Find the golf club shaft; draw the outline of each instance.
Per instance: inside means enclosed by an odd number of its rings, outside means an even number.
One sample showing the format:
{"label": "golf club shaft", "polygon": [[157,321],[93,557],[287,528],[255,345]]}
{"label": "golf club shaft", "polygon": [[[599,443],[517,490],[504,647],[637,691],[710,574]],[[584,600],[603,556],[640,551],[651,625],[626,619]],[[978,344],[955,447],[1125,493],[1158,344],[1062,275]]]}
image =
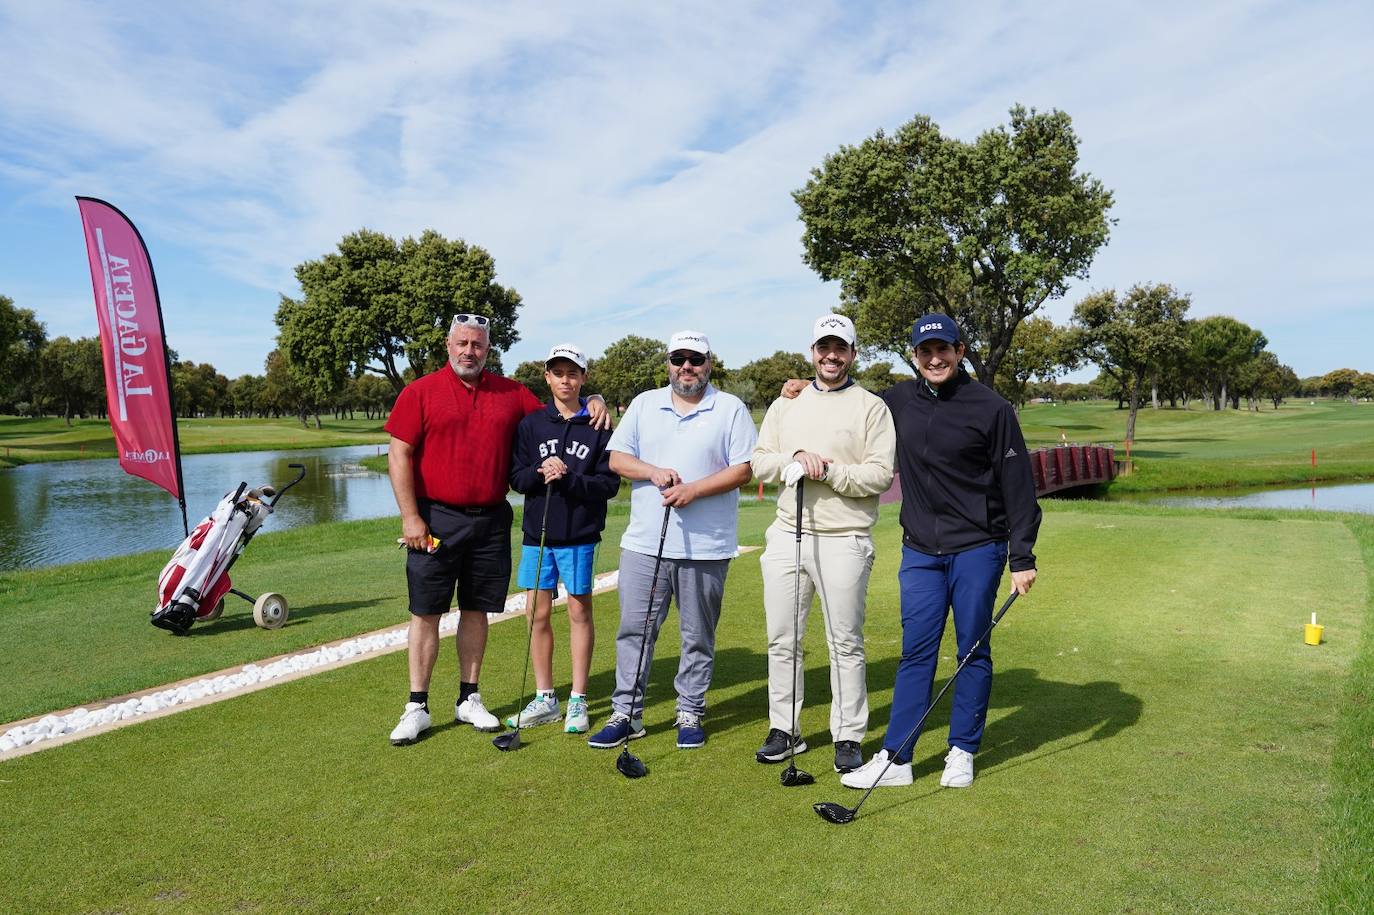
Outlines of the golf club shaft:
{"label": "golf club shaft", "polygon": [[[532,649],[532,641],[534,621],[538,608],[538,595],[542,573],[542,562],[545,551],[548,515],[553,493],[549,483],[545,480],[544,506],[542,510],[539,547],[534,584],[530,592],[527,616],[527,647],[519,699],[516,712],[514,733],[517,741],[522,724],[522,715],[525,704],[525,690]],[[572,430],[569,423],[565,428],[561,440],[559,454],[566,454],[568,434]]]}
{"label": "golf club shaft", "polygon": [[644,624],[642,628],[639,654],[636,664],[634,690],[631,697],[629,717],[622,749],[627,749],[630,733],[633,727],[635,701],[640,695],[642,678],[645,682],[644,689],[647,690],[647,676],[642,676],[641,670],[646,647],[650,622],[655,611],[654,603],[656,595],[656,586],[666,539],[672,506],[665,506],[661,528],[659,543],[654,566]]}
{"label": "golf club shaft", "polygon": [[522,725],[522,717],[525,701],[524,697],[531,652],[534,617],[537,612],[538,595],[546,537],[548,512],[551,496],[546,487],[545,499],[541,521],[540,541],[534,585],[530,592],[530,611],[527,615],[527,645],[520,694],[515,717],[515,732],[517,737]]}
{"label": "golf club shaft", "polygon": [[895,761],[902,750],[915,741],[926,719],[952,685],[978,648],[989,638],[992,631],[1017,598],[1018,594],[1014,589],[991,621],[988,627],[960,661],[954,673],[928,705],[926,709],[899,746],[898,753],[890,754],[887,763],[853,809],[855,815],[859,808],[881,781],[882,777]]}
{"label": "golf club shaft", "polygon": [[804,477],[797,480],[796,488],[795,549],[794,582],[794,613],[793,620],[792,683],[791,724],[788,737],[789,743],[789,768],[795,770],[795,742],[797,738],[798,696],[799,691],[797,681],[798,659],[801,639],[799,629],[800,607],[801,600],[800,587],[802,552],[802,521]]}

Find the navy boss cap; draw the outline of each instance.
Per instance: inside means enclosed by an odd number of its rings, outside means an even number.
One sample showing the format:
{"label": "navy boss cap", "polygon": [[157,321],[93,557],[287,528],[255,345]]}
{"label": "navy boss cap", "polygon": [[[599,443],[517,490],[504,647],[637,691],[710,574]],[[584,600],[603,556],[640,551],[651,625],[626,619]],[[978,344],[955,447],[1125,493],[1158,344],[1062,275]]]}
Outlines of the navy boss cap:
{"label": "navy boss cap", "polygon": [[921,316],[913,326],[911,338],[913,348],[918,347],[921,343],[934,339],[942,340],[952,345],[957,345],[960,339],[960,331],[956,322],[948,315],[934,313]]}

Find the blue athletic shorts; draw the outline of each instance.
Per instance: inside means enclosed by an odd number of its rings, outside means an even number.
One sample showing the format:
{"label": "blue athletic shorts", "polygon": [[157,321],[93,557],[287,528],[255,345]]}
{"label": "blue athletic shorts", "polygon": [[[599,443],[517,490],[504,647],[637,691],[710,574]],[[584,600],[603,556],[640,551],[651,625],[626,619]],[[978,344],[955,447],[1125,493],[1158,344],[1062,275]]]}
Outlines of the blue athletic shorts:
{"label": "blue athletic shorts", "polygon": [[[570,546],[545,546],[542,565],[537,588],[544,590],[556,590],[560,578],[568,594],[587,595],[593,590],[593,569],[597,542]],[[523,589],[534,588],[540,549],[537,545],[523,545],[516,583]]]}

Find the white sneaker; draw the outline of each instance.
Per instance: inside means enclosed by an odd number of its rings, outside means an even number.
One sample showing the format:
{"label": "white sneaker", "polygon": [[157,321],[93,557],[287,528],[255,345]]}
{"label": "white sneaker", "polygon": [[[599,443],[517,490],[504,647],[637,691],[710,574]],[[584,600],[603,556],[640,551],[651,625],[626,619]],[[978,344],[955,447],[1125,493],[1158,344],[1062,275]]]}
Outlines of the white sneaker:
{"label": "white sneaker", "polygon": [[418,739],[420,735],[430,727],[431,721],[430,713],[422,703],[407,702],[400,720],[390,735],[390,741],[393,746],[400,746],[412,744]]}
{"label": "white sneaker", "polygon": [[565,733],[586,733],[589,729],[589,717],[585,697],[579,696],[569,698],[565,720]]}
{"label": "white sneaker", "polygon": [[942,787],[961,788],[969,787],[974,779],[973,760],[973,754],[952,745],[945,759],[946,764],[940,783]]}
{"label": "white sneaker", "polygon": [[469,723],[478,731],[496,731],[500,729],[500,721],[487,710],[483,704],[479,693],[473,693],[465,701],[455,704],[455,720],[459,723]]}
{"label": "white sneaker", "polygon": [[[520,714],[518,727],[526,728],[556,721],[561,717],[558,701],[554,695],[536,695]],[[510,715],[505,720],[506,726],[510,728],[517,727],[516,715]]]}
{"label": "white sneaker", "polygon": [[887,750],[883,749],[862,766],[852,771],[841,775],[841,784],[847,787],[858,789],[867,789],[873,786],[880,787],[895,787],[908,786],[913,783],[912,764],[894,762],[889,766],[889,755]]}

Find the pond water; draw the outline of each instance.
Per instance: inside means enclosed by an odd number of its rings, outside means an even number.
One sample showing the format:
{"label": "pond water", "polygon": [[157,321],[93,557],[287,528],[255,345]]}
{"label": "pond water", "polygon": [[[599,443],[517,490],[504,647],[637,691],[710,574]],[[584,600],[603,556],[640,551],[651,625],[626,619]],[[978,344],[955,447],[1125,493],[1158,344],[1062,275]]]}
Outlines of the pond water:
{"label": "pond water", "polygon": [[1216,508],[1248,508],[1303,509],[1374,514],[1374,482],[1316,485],[1301,487],[1210,491],[1162,496],[1148,495],[1128,497],[1130,501],[1147,501],[1153,504]]}
{"label": "pond water", "polygon": [[[156,549],[172,550],[184,538],[179,507],[169,494],[145,481],[126,475],[114,459],[31,464],[0,472],[0,571],[38,567],[122,555]],[[283,497],[262,532],[316,523],[396,515],[397,511],[387,476],[363,469],[360,458],[383,453],[386,446],[366,445],[301,451],[278,451],[188,455],[183,458],[188,520],[192,527],[211,512],[220,499],[244,481],[251,487],[270,482],[279,488],[296,476],[289,463],[306,465],[307,476]]]}

